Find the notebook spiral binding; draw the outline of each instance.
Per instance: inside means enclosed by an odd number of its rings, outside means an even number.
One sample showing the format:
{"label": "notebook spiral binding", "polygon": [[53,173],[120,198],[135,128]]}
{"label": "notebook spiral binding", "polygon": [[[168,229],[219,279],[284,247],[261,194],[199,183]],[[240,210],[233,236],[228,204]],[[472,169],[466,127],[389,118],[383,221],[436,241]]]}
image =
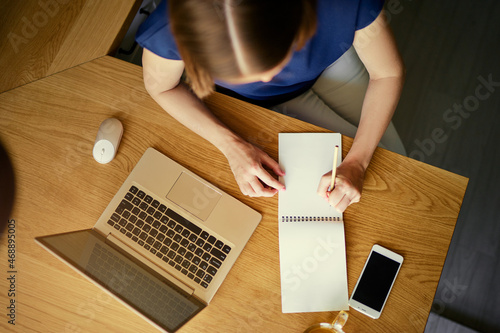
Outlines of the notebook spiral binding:
{"label": "notebook spiral binding", "polygon": [[340,217],[322,217],[302,216],[282,216],[282,222],[329,222],[340,221]]}

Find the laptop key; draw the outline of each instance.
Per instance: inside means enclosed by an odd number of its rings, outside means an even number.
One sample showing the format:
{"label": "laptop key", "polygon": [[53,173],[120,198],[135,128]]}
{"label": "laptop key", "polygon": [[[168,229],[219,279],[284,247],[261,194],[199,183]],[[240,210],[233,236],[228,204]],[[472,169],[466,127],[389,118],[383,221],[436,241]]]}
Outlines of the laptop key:
{"label": "laptop key", "polygon": [[202,249],[201,248],[197,248],[195,251],[195,253],[196,255],[201,257],[204,253]]}
{"label": "laptop key", "polygon": [[202,229],[177,213],[170,209],[167,209],[166,215],[194,233],[198,235],[202,232]]}
{"label": "laptop key", "polygon": [[170,259],[174,259],[176,255],[176,252],[174,250],[170,250],[168,254],[167,255]]}
{"label": "laptop key", "polygon": [[227,245],[225,245],[222,250],[224,252],[227,254],[229,254],[230,250],[231,252],[231,247]]}
{"label": "laptop key", "polygon": [[188,250],[194,253],[197,248],[195,244],[191,243],[190,243],[187,248]]}
{"label": "laptop key", "polygon": [[120,218],[119,224],[124,227],[125,226],[126,226],[128,221],[122,218],[121,220]]}
{"label": "laptop key", "polygon": [[131,186],[131,189],[130,187],[129,192],[134,193],[132,194],[136,194],[138,192],[138,188],[135,186]]}
{"label": "laptop key", "polygon": [[160,250],[160,252],[166,255],[167,254],[169,250],[167,246],[162,246]]}
{"label": "laptop key", "polygon": [[199,284],[201,281],[199,278],[195,277],[194,281]]}
{"label": "laptop key", "polygon": [[119,207],[121,207],[125,209],[130,211],[134,208],[131,202],[127,201],[128,200],[123,199],[119,205]]}
{"label": "laptop key", "polygon": [[144,199],[144,201],[148,203],[149,204],[151,204],[153,200],[153,198],[151,196],[147,195],[146,195]]}
{"label": "laptop key", "polygon": [[182,266],[185,268],[189,268],[190,264],[190,261],[186,259],[182,262]]}
{"label": "laptop key", "polygon": [[200,285],[205,288],[209,287],[207,286],[209,285],[205,282],[201,282]]}
{"label": "laptop key", "polygon": [[206,270],[208,266],[208,263],[204,261],[203,260],[199,266],[201,268],[199,269]]}
{"label": "laptop key", "polygon": [[107,223],[112,226],[116,223],[111,220],[108,220]]}
{"label": "laptop key", "polygon": [[203,247],[204,250],[208,252],[212,249],[212,246],[208,243],[206,243]]}
{"label": "laptop key", "polygon": [[217,259],[213,257],[212,257],[209,262],[212,265],[218,269],[218,267],[219,269],[222,263]]}
{"label": "laptop key", "polygon": [[120,230],[121,233],[125,234],[126,233],[126,229],[122,227]]}
{"label": "laptop key", "polygon": [[212,280],[212,276],[208,274],[206,274],[203,279],[205,282],[210,283]]}
{"label": "laptop key", "polygon": [[[207,269],[207,273],[211,274],[213,276],[217,273],[217,269],[215,267],[211,266],[210,265]],[[207,282],[209,282],[208,280]]]}
{"label": "laptop key", "polygon": [[145,193],[144,192],[140,190],[137,194],[138,197],[142,199],[145,197]]}
{"label": "laptop key", "polygon": [[188,271],[186,269],[182,269],[181,272],[186,275],[188,274]]}
{"label": "laptop key", "polygon": [[132,231],[134,228],[135,227],[134,224],[129,222],[126,226],[125,228],[129,231]]}
{"label": "laptop key", "polygon": [[132,237],[132,233],[128,232],[126,234],[127,237],[131,238]]}
{"label": "laptop key", "polygon": [[207,241],[208,243],[213,244],[215,243],[216,239],[214,236],[209,236],[208,240]]}
{"label": "laptop key", "polygon": [[159,233],[158,232],[156,229],[152,228],[149,232],[149,234],[153,237],[157,237],[155,236]]}
{"label": "laptop key", "polygon": [[182,246],[187,247],[189,245],[189,241],[186,239],[182,239],[180,243]]}
{"label": "laptop key", "polygon": [[177,264],[176,266],[175,264],[175,269],[176,269],[180,271],[181,271],[182,267],[181,266]]}
{"label": "laptop key", "polygon": [[184,256],[186,259],[190,260],[194,257],[193,253],[188,251]]}
{"label": "laptop key", "polygon": [[200,236],[201,238],[205,240],[209,237],[209,233],[205,231],[203,231]]}
{"label": "laptop key", "polygon": [[198,269],[196,265],[195,264],[191,264],[190,268],[189,266],[189,271],[193,273],[196,273],[197,269]]}
{"label": "laptop key", "polygon": [[157,240],[161,242],[162,241],[165,239],[165,235],[161,233],[159,233],[156,238]]}
{"label": "laptop key", "polygon": [[224,261],[226,258],[226,254],[222,252],[216,248],[212,248],[210,252],[212,255],[221,261]]}
{"label": "laptop key", "polygon": [[142,228],[143,231],[145,232],[149,232],[151,230],[151,226],[147,224],[145,224]]}
{"label": "laptop key", "polygon": [[196,271],[196,276],[200,278],[204,278],[203,277],[205,274],[204,270],[200,269],[198,269],[197,273]]}
{"label": "laptop key", "polygon": [[198,265],[201,261],[201,258],[200,258],[196,256],[192,261],[194,265]]}
{"label": "laptop key", "polygon": [[115,222],[119,222],[120,218],[120,216],[118,215],[119,214],[113,213],[111,217],[111,220]]}
{"label": "laptop key", "polygon": [[163,213],[165,213],[167,208],[165,205],[161,204],[158,209]]}
{"label": "laptop key", "polygon": [[202,255],[202,259],[206,261],[208,261],[212,258],[211,257],[209,253],[205,253]]}
{"label": "laptop key", "polygon": [[153,246],[155,249],[160,250],[161,246],[162,248],[162,243],[158,241],[156,241]]}
{"label": "laptop key", "polygon": [[224,244],[222,241],[218,240],[217,240],[214,246],[219,249],[222,249]]}
{"label": "laptop key", "polygon": [[149,245],[153,245],[153,244],[155,241],[156,240],[152,237],[150,235],[146,241]]}
{"label": "laptop key", "polygon": [[162,242],[167,246],[171,246],[170,245],[172,242],[173,241],[169,238],[164,238],[166,239]]}
{"label": "laptop key", "polygon": [[177,255],[175,259],[174,260],[175,262],[179,264],[182,263],[183,259],[183,257],[181,255]]}

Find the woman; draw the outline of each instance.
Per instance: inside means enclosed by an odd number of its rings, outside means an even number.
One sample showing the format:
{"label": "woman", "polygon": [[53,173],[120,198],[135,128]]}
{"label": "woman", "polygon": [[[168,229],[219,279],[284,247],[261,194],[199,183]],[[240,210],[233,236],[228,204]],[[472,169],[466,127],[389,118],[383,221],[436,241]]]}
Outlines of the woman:
{"label": "woman", "polygon": [[[323,176],[319,181],[318,194],[342,213],[348,205],[360,200],[365,171],[379,142],[390,149],[405,154],[404,148],[390,120],[397,104],[403,84],[404,68],[389,28],[383,19],[383,0],[169,0],[167,5],[164,1],[138,31],[137,40],[144,48],[143,61],[145,86],[152,97],[170,114],[180,122],[216,146],[226,156],[242,193],[251,196],[272,196],[286,187],[265,170],[266,165],[278,176],[284,175],[278,163],[258,148],[245,141],[220,122],[199,100],[212,92],[215,83],[233,95],[256,104],[263,105],[343,134],[353,136],[354,141],[350,151],[338,169],[333,192],[328,190],[332,172]],[[180,81],[184,68],[191,83],[193,93]]]}

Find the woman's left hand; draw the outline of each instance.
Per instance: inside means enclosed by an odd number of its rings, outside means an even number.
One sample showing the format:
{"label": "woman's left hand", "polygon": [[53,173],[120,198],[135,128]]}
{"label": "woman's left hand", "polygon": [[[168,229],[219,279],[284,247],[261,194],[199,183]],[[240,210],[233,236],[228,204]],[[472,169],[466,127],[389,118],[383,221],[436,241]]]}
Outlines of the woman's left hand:
{"label": "woman's left hand", "polygon": [[329,172],[322,176],[318,188],[317,193],[339,212],[344,212],[347,207],[353,203],[359,202],[363,186],[365,172],[365,168],[359,163],[353,160],[349,160],[346,158],[337,168],[334,188],[332,191],[328,191],[331,181],[332,171]]}

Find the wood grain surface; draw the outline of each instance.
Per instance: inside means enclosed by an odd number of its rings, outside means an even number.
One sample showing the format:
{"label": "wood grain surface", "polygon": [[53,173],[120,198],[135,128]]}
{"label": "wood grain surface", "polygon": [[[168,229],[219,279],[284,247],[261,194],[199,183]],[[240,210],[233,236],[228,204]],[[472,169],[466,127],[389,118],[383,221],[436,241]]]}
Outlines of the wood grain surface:
{"label": "wood grain surface", "polygon": [[[12,218],[16,220],[17,250],[16,330],[39,332],[156,332],[154,328],[41,248],[32,240],[35,236],[91,228],[147,147],[155,148],[261,213],[263,219],[210,305],[179,332],[300,332],[316,322],[332,321],[336,312],[292,314],[281,314],[277,211],[278,198],[249,198],[241,194],[224,157],[217,149],[175,121],[152,100],[144,89],[141,68],[106,56],[1,94],[0,99],[0,138],[12,156],[17,176],[18,191]],[[374,320],[350,310],[350,318],[345,327],[346,332],[423,332],[426,323],[467,184],[467,178],[378,148],[367,173],[361,202],[348,208],[344,215],[345,223],[349,295],[352,290],[373,244],[378,243],[403,255],[405,260],[380,320]],[[215,93],[206,102],[208,107],[243,138],[259,146],[273,158],[278,156],[278,132],[327,132],[321,128]],[[94,161],[91,152],[99,124],[108,117],[117,117],[124,124],[124,135],[116,158],[106,166]],[[0,304],[7,302],[5,291],[8,287],[6,279],[0,279]],[[344,136],[343,155],[349,150],[352,140]],[[0,253],[6,253],[5,234],[0,241]],[[10,330],[5,317],[0,323],[0,330]]]}
{"label": "wood grain surface", "polygon": [[108,54],[118,46],[126,31],[141,2],[137,0],[108,0],[104,1],[94,0],[26,0],[24,1],[2,1],[0,5],[0,54],[0,92],[2,92],[77,65]]}

